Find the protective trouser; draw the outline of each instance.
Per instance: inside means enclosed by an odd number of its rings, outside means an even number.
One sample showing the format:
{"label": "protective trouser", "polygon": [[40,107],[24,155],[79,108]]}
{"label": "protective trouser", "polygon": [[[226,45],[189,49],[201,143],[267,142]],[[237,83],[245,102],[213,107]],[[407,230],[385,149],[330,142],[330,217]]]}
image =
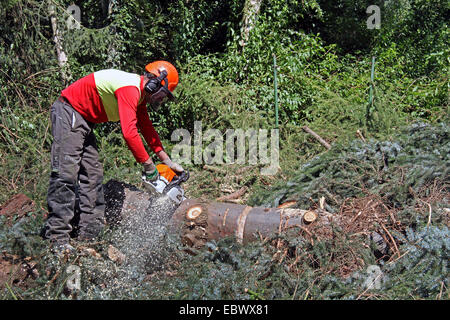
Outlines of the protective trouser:
{"label": "protective trouser", "polygon": [[58,242],[65,242],[69,241],[72,228],[71,222],[75,214],[76,188],[78,183],[79,203],[79,238],[90,239],[95,238],[105,225],[104,211],[105,205],[102,182],[103,178],[103,168],[98,159],[98,151],[93,130],[94,124],[87,121],[67,102],[62,102],[60,97],[51,107],[51,117],[53,141],[51,149],[51,174],[47,198],[49,214],[44,227],[45,238]]}

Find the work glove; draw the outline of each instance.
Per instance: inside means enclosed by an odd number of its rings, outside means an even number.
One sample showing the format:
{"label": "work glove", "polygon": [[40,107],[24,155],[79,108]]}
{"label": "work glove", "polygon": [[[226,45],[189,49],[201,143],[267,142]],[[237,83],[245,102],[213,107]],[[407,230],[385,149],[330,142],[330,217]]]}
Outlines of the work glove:
{"label": "work glove", "polygon": [[144,163],[143,165],[144,169],[142,175],[143,180],[150,181],[156,181],[159,177],[159,173],[154,163],[147,164],[149,163]]}
{"label": "work glove", "polygon": [[162,161],[162,162],[178,174],[182,173],[184,170],[182,166],[170,160],[172,159],[168,158]]}

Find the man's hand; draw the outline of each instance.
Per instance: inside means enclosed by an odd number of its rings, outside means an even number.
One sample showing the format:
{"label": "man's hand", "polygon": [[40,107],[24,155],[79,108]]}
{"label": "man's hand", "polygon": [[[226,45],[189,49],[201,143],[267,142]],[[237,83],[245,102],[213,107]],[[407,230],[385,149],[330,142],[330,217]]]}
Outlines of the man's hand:
{"label": "man's hand", "polygon": [[182,173],[184,170],[182,166],[170,160],[170,158],[168,158],[162,161],[165,164],[174,171],[178,174]]}
{"label": "man's hand", "polygon": [[184,170],[182,166],[172,161],[165,151],[161,150],[157,155],[161,161],[178,174],[182,173]]}
{"label": "man's hand", "polygon": [[143,163],[144,170],[143,175],[147,181],[154,181],[158,179],[159,175],[159,173],[150,157],[146,162]]}

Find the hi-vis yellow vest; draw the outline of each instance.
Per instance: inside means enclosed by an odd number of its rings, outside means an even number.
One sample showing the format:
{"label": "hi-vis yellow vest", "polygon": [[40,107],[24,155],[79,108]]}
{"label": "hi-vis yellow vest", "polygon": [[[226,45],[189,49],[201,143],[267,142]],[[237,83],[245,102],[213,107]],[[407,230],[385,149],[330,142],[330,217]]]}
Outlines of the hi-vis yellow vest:
{"label": "hi-vis yellow vest", "polygon": [[138,88],[140,96],[139,103],[142,99],[142,94],[140,89],[141,77],[137,74],[130,73],[113,69],[107,69],[95,72],[94,74],[95,83],[109,121],[118,121],[120,120],[119,116],[118,103],[117,99],[114,94],[117,89],[127,86],[134,86]]}

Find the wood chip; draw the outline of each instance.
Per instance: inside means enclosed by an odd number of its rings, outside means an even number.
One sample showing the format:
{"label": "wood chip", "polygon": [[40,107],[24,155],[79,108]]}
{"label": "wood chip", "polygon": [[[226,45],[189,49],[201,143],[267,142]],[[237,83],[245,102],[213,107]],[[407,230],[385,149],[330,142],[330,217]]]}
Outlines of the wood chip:
{"label": "wood chip", "polygon": [[125,261],[126,257],[123,253],[118,250],[118,249],[111,245],[110,244],[107,251],[108,255],[109,259],[110,259],[114,262],[121,264]]}

